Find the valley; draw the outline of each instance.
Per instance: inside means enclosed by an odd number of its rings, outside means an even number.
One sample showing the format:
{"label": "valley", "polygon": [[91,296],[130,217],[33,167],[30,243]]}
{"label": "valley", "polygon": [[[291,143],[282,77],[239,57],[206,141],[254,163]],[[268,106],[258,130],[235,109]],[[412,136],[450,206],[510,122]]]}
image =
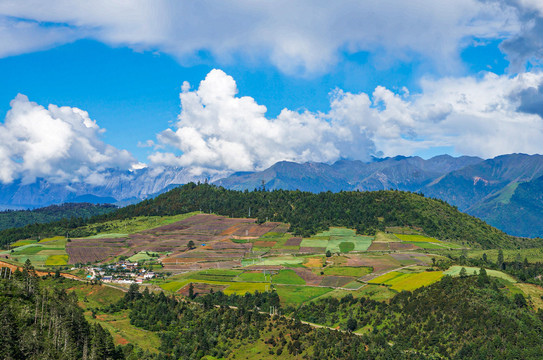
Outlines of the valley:
{"label": "valley", "polygon": [[[324,331],[329,336],[358,336],[375,358],[387,358],[386,351],[402,353],[403,345],[389,346],[383,354],[376,333],[377,329],[399,344],[403,342],[397,330],[407,313],[394,305],[410,294],[433,293],[450,281],[453,288],[464,283],[497,291],[504,299],[503,307],[523,299],[527,313],[538,314],[543,307],[543,267],[543,249],[528,240],[511,237],[476,221],[438,201],[402,192],[371,193],[371,203],[361,193],[318,195],[295,192],[234,192],[208,185],[189,185],[148,201],[91,219],[73,228],[54,223],[3,232],[12,237],[38,230],[34,235],[10,243],[0,254],[3,266],[9,266],[14,279],[32,271],[44,279],[46,286],[74,292],[87,322],[99,325],[111,334],[113,344],[123,351],[137,353],[138,358],[150,358],[173,351],[189,354],[193,350],[174,350],[165,338],[165,319],[157,323],[137,319],[143,305],[148,313],[163,300],[166,307],[158,312],[185,312],[177,304],[186,304],[203,319],[211,315],[213,306],[234,307],[215,316],[231,316],[228,312],[258,311],[268,330],[243,340],[233,337],[222,340],[227,347],[212,345],[196,357],[219,355],[235,358],[239,352],[259,358],[281,353],[286,358],[329,351],[308,338],[298,345],[293,337],[283,347],[262,337],[278,337],[284,328],[303,330],[290,321],[298,320],[314,324],[311,331]],[[323,209],[340,209],[344,203],[368,223],[364,226],[350,222],[349,212],[340,210],[321,225]],[[419,350],[443,355],[448,353],[456,340],[441,338],[445,347],[420,346]],[[289,218],[273,209],[283,209],[283,201],[292,209],[312,209],[312,218],[305,210],[291,214],[292,223],[277,220]],[[433,212],[450,220],[433,226]],[[250,207],[253,218],[234,216]],[[194,212],[195,208],[216,208],[216,213]],[[471,300],[483,295],[477,292],[461,295]],[[371,216],[358,212],[357,200]],[[381,217],[378,208],[385,205],[387,216]],[[429,330],[411,330],[424,337]],[[314,197],[327,206],[321,209]],[[454,297],[441,300],[447,305]],[[462,321],[464,315],[457,313],[457,320]],[[314,309],[324,309],[322,314],[315,313]],[[22,272],[13,272],[16,264]],[[155,314],[156,321],[164,315]],[[446,234],[443,239],[434,234]]]}

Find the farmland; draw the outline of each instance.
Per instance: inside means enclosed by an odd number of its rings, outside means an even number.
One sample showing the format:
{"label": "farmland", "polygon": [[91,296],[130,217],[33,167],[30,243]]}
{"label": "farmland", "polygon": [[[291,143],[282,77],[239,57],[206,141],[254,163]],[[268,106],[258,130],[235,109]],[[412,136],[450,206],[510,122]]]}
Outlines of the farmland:
{"label": "farmland", "polygon": [[[359,235],[352,229],[334,227],[305,238],[288,233],[288,225],[276,222],[256,223],[255,219],[232,218],[210,214],[191,213],[182,215],[159,217],[138,217],[92,225],[86,230],[95,234],[87,237],[66,239],[60,236],[39,240],[20,240],[13,244],[10,251],[2,253],[21,264],[29,258],[37,267],[55,267],[76,264],[98,263],[107,264],[123,259],[152,266],[153,270],[168,276],[153,281],[156,286],[171,294],[188,295],[190,286],[196,295],[217,291],[241,295],[248,292],[276,290],[285,305],[298,305],[325,296],[338,297],[349,293],[356,297],[366,296],[383,301],[404,290],[410,290],[429,285],[446,275],[458,276],[460,269],[456,265],[445,271],[439,271],[431,266],[436,259],[444,259],[439,254],[458,251],[461,245],[445,242],[408,228],[387,228],[387,232],[377,232],[374,237]],[[489,275],[512,281],[504,273],[488,270]],[[466,268],[471,274],[474,269]]]}

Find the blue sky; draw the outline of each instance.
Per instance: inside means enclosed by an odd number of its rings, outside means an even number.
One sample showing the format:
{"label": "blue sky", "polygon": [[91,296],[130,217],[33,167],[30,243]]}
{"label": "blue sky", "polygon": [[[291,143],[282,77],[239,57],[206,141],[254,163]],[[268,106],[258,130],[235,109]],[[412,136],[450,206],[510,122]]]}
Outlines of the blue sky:
{"label": "blue sky", "polygon": [[489,157],[512,152],[543,153],[543,77],[541,73],[543,8],[539,1],[385,1],[375,2],[345,1],[334,4],[325,1],[273,2],[234,1],[228,4],[216,1],[186,2],[151,1],[131,2],[97,1],[92,3],[55,1],[5,1],[0,4],[0,84],[0,161],[5,164],[0,179],[4,183],[20,179],[29,182],[39,176],[55,180],[90,181],[107,167],[175,166],[192,168],[195,174],[206,173],[220,175],[239,170],[260,170],[280,160],[333,162],[341,158],[368,160],[373,156],[416,155],[428,157],[443,153]]}

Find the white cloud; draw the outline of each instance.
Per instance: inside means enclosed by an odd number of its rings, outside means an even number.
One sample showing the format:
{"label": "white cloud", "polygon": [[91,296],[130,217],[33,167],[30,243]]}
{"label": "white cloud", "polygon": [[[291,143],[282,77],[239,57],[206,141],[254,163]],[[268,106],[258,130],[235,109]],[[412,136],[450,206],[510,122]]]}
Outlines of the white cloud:
{"label": "white cloud", "polygon": [[[331,109],[328,113],[298,112],[285,109],[274,119],[265,118],[266,108],[250,97],[237,97],[237,87],[234,79],[220,70],[212,70],[193,92],[186,85],[180,95],[182,110],[175,130],[167,129],[158,136],[159,143],[178,149],[183,153],[178,156],[171,152],[157,152],[149,157],[153,165],[167,165],[198,168],[198,171],[216,172],[264,169],[280,160],[332,162],[341,158],[368,160],[372,156],[394,156],[398,154],[411,155],[420,150],[436,147],[453,147],[457,153],[490,157],[513,152],[539,153],[543,151],[543,120],[537,113],[520,111],[525,92],[529,89],[537,90],[543,83],[543,73],[525,73],[514,77],[500,76],[490,73],[479,79],[469,78],[449,78],[438,80],[425,79],[422,83],[422,93],[411,95],[404,90],[398,95],[383,87],[377,87],[371,96],[364,93],[354,94],[337,90],[331,94]],[[531,95],[531,105],[535,99]]]}
{"label": "white cloud", "polygon": [[103,131],[89,116],[87,112],[77,108],[61,107],[50,105],[47,109],[29,100],[26,96],[19,94],[11,103],[11,108],[7,114],[4,124],[0,123],[0,182],[7,183],[20,179],[24,183],[32,183],[37,178],[45,178],[53,182],[69,181],[74,182],[82,181],[95,185],[104,182],[104,175],[100,173],[107,168],[116,168],[127,169],[135,162],[132,156],[125,150],[119,150],[103,142],[99,137]]}
{"label": "white cloud", "polygon": [[[287,73],[296,74],[323,72],[327,70],[346,52],[371,51],[380,66],[390,66],[392,61],[425,58],[446,72],[458,67],[460,50],[470,38],[503,38],[518,33],[520,25],[513,7],[490,1],[465,0],[443,1],[426,0],[410,1],[388,0],[365,2],[354,0],[335,2],[318,0],[256,2],[251,0],[179,2],[163,0],[131,1],[96,0],[91,2],[64,0],[49,1],[33,0],[3,0],[0,4],[0,14],[5,24],[0,30],[0,37],[11,39],[0,44],[0,56],[24,52],[79,38],[91,38],[116,46],[128,46],[137,50],[161,51],[175,56],[183,62],[194,60],[200,51],[209,52],[223,64],[240,57],[256,63],[267,60]],[[19,24],[31,24],[27,31],[17,30]]]}

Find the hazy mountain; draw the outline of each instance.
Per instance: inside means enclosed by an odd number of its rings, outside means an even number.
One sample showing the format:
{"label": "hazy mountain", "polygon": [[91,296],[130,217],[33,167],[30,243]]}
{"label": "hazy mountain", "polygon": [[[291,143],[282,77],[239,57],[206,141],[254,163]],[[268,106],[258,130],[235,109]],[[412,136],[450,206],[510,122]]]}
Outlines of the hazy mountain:
{"label": "hazy mountain", "polygon": [[[253,190],[264,185],[267,190],[277,189],[300,190],[314,192],[330,191],[334,192],[355,190],[366,191],[393,189],[423,193],[427,196],[442,199],[468,213],[479,217],[510,234],[525,236],[543,236],[543,225],[539,225],[543,216],[541,205],[542,187],[539,178],[543,176],[543,155],[509,154],[486,160],[477,157],[440,155],[427,160],[417,157],[398,156],[393,158],[377,159],[369,162],[341,160],[333,164],[311,163],[278,162],[269,168],[258,172],[238,172],[212,183],[234,190]],[[40,180],[32,184],[25,185],[18,183],[0,186],[0,208],[31,208],[66,202],[114,203],[122,206],[155,196],[182,184],[192,181],[204,181],[209,175],[194,176],[186,169],[169,167],[161,169],[143,169],[135,171],[110,170],[105,174],[103,182],[97,185],[81,183],[58,184]]]}
{"label": "hazy mountain", "polygon": [[187,169],[173,168],[151,169],[147,168],[134,171],[122,171],[111,169],[104,174],[104,180],[99,184],[93,185],[81,182],[73,183],[52,183],[40,178],[33,184],[22,184],[18,181],[8,185],[0,185],[0,208],[32,208],[68,202],[114,203],[123,205],[136,202],[146,198],[154,196],[170,189],[175,185],[184,184],[191,181],[205,180],[206,174],[196,178]]}
{"label": "hazy mountain", "polygon": [[261,172],[251,172],[235,173],[224,179],[217,180],[215,184],[237,190],[253,189],[261,187],[263,183],[267,189],[284,189],[317,192],[323,191],[360,190],[370,191],[374,190],[393,189],[412,191],[417,191],[425,185],[445,174],[471,164],[476,164],[484,160],[474,157],[461,157],[455,158],[448,155],[441,155],[425,161],[419,157],[407,157],[399,156],[392,158],[380,159],[367,163],[360,161],[354,161],[342,160],[330,165],[322,163],[307,163],[301,164],[290,162],[280,162]]}

